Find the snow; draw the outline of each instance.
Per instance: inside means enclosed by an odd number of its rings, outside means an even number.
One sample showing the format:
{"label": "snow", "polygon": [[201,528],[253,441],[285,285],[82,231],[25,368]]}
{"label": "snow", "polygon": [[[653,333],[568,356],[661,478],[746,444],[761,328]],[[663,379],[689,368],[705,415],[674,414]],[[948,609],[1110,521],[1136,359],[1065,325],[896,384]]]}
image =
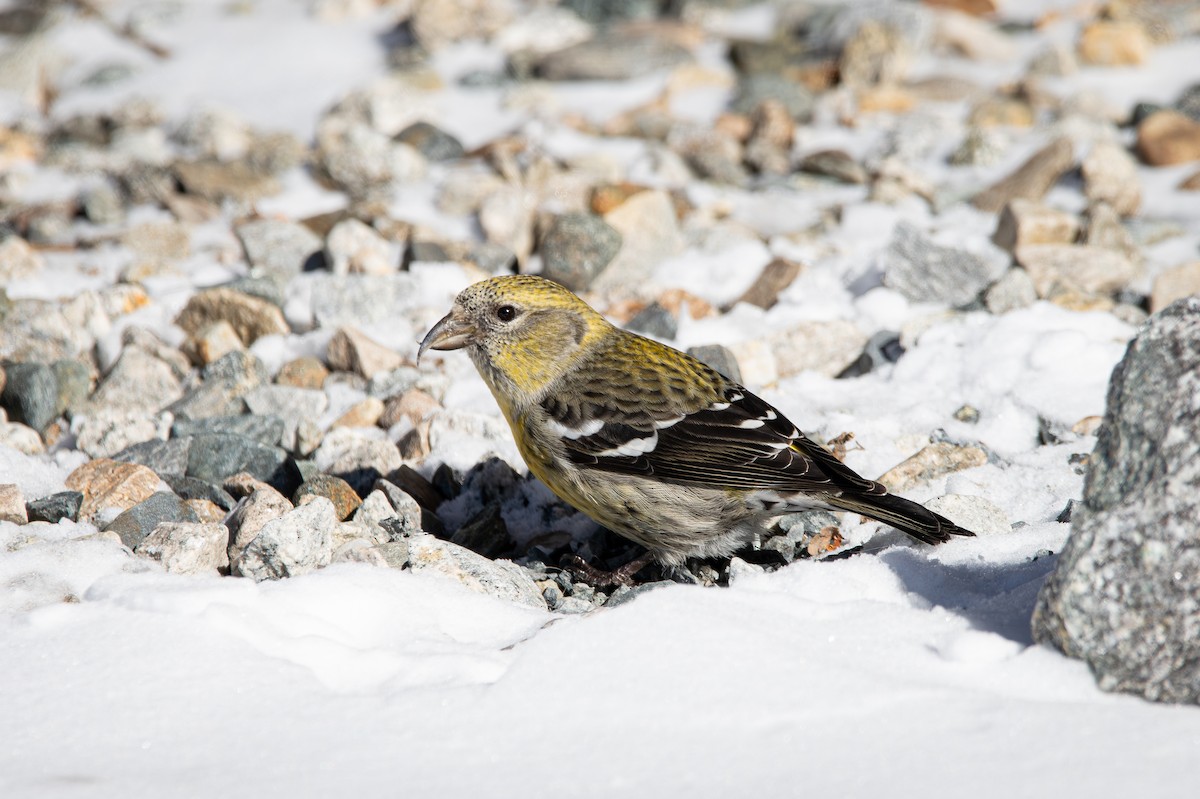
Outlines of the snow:
{"label": "snow", "polygon": [[[918,501],[949,492],[985,496],[1017,523],[1013,532],[920,549],[870,523],[846,519],[847,540],[867,543],[865,553],[842,561],[799,562],[769,575],[743,568],[727,590],[672,585],[584,616],[559,616],[487,598],[437,576],[346,563],[276,583],[167,574],[84,524],[0,524],[0,792],[8,797],[471,796],[889,795],[893,797],[1194,796],[1200,711],[1100,692],[1084,665],[1031,643],[1029,623],[1036,595],[1069,531],[1056,517],[1083,489],[1071,458],[1091,451],[1091,436],[1038,447],[1038,418],[1066,427],[1103,411],[1107,380],[1134,329],[1107,314],[1070,312],[1046,303],[1000,316],[919,307],[879,284],[874,261],[898,220],[914,219],[941,243],[983,249],[991,218],[966,209],[932,221],[924,206],[865,203],[862,187],[828,187],[812,198],[796,191],[729,196],[729,220],[772,238],[770,245],[730,235],[724,248],[690,249],[655,270],[656,283],[682,286],[715,303],[729,302],[776,254],[805,260],[806,270],[771,312],[741,307],[716,320],[684,319],[678,344],[733,342],[809,319],[852,319],[866,331],[903,330],[909,349],[898,363],[846,381],[805,373],[756,390],[805,429],[827,438],[853,430],[849,466],[876,476],[927,444],[932,431],[987,449],[989,462],[908,491]],[[383,9],[329,23],[287,0],[258,0],[236,15],[214,2],[147,4],[147,35],[172,51],[160,61],[82,18],[56,28],[54,46],[77,55],[57,115],[114,107],[131,96],[153,96],[174,119],[206,106],[230,109],[253,125],[309,137],[323,108],[378,78],[383,62],[375,37],[394,20]],[[638,141],[596,139],[526,117],[539,102],[601,122],[660,95],[662,75],[614,86],[563,83],[514,97],[451,85],[466,70],[498,63],[497,54],[476,43],[449,50],[434,63],[448,87],[438,100],[439,122],[473,148],[524,124],[560,159],[603,151],[625,167],[649,155]],[[503,429],[494,402],[462,353],[433,353],[451,382],[444,404],[466,421],[438,432],[433,460],[465,468],[494,453],[523,470],[514,446],[471,431]],[[1070,83],[1100,90],[1114,107],[1171,98],[1195,78],[1197,42],[1161,47],[1139,70],[1085,70]],[[1200,200],[1173,190],[1191,167],[1144,172],[1148,215],[1178,220],[1188,233],[1147,249],[1150,270],[1195,257]],[[63,254],[47,253],[48,270],[5,287],[11,297],[58,297],[112,284],[123,265],[120,253],[97,249],[82,263]],[[17,483],[27,500],[55,493],[84,456],[69,452],[37,458],[0,446],[0,483]],[[292,218],[338,209],[345,200],[296,170],[258,212]],[[471,278],[457,266],[416,264],[410,304],[434,322]],[[429,183],[394,200],[396,216],[458,236],[470,235],[469,222],[439,213]],[[263,339],[254,347],[273,372],[288,358],[322,352],[329,330]],[[798,152],[836,146],[861,156],[879,149],[878,130],[807,130]],[[150,283],[156,306],[125,318],[176,340],[169,321],[188,284]],[[48,170],[24,177],[23,202],[72,196],[76,180]],[[774,16],[755,8],[708,18],[710,28],[766,37]],[[369,331],[410,358],[420,332],[399,318],[374,322]],[[112,61],[131,63],[136,74],[115,87],[82,87],[83,77]],[[192,286],[212,285],[237,271],[214,257],[188,266]],[[801,236],[833,201],[842,206],[839,224],[817,243]],[[979,179],[1003,175],[1041,143],[1027,140]],[[1038,18],[1045,3],[1002,1],[1009,17]],[[687,113],[707,119],[716,107],[707,89]],[[980,410],[978,424],[947,420],[965,403]],[[140,4],[104,3],[118,19]],[[363,395],[347,390],[329,418]],[[1005,68],[972,66],[999,83]],[[9,116],[20,105],[5,95],[0,107]]]}

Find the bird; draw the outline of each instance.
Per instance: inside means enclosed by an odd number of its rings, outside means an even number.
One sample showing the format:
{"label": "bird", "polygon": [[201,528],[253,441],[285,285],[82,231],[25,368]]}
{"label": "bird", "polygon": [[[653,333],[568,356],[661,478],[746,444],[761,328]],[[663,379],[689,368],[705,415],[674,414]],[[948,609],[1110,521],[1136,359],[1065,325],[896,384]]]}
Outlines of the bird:
{"label": "bird", "polygon": [[465,350],[494,397],[531,472],[565,502],[621,536],[643,546],[647,553],[605,577],[612,583],[628,583],[635,572],[655,559],[666,569],[679,569],[688,559],[727,557],[746,545],[777,516],[807,510],[850,511],[886,523],[929,545],[974,534],[924,506],[890,493],[883,484],[862,477],[761,398],[699,360],[669,346],[619,328],[564,286],[537,275],[503,275],[478,281],[459,292],[450,311],[430,329],[418,347],[418,363],[428,350]]}

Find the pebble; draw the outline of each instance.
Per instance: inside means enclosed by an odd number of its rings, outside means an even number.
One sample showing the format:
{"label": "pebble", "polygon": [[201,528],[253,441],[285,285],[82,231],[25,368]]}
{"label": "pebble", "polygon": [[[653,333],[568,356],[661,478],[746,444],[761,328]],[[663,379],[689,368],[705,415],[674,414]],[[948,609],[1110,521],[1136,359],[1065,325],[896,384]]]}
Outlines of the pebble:
{"label": "pebble", "polygon": [[399,266],[399,250],[371,227],[356,219],[350,218],[338,222],[327,234],[325,244],[325,258],[330,272],[335,275],[360,274],[386,275],[396,271]]}
{"label": "pebble", "polygon": [[985,305],[990,312],[997,315],[1028,307],[1038,300],[1038,294],[1033,281],[1028,272],[1022,268],[1011,268],[986,291],[984,298]]}
{"label": "pebble", "polygon": [[673,340],[678,333],[678,320],[662,305],[656,301],[646,306],[639,311],[626,323],[625,328],[630,331],[655,338],[666,340]]}
{"label": "pebble", "polygon": [[286,495],[290,495],[302,481],[296,464],[284,449],[279,447],[266,445],[247,437],[225,433],[206,433],[191,436],[191,443],[189,451],[187,475],[215,484],[222,484],[226,478],[239,473],[245,472],[271,485]]}
{"label": "pebble", "polygon": [[170,475],[181,476],[186,473],[190,446],[190,438],[175,438],[170,440],[152,439],[137,443],[123,449],[111,457],[115,460],[143,465],[162,477]]}
{"label": "pebble", "polygon": [[36,251],[21,237],[14,235],[3,236],[0,232],[0,282],[6,284],[12,281],[30,277],[39,273],[44,268],[44,261],[40,254]]}
{"label": "pebble", "polygon": [[45,363],[29,362],[25,363],[9,363],[5,365],[6,380],[0,398],[0,404],[8,413],[12,421],[25,424],[36,430],[43,430],[58,414],[58,397],[57,382],[53,369]]}
{"label": "pebble", "polygon": [[257,488],[252,488],[249,494],[240,499],[225,523],[231,532],[228,548],[228,556],[235,569],[244,549],[259,533],[267,522],[280,517],[292,510],[294,506],[282,494],[265,484],[260,483]]}
{"label": "pebble", "polygon": [[30,520],[22,491],[18,485],[0,483],[0,522],[9,522],[21,525],[27,524]]}
{"label": "pebble", "polygon": [[389,441],[363,438],[348,428],[331,429],[312,456],[314,462],[321,471],[341,477],[349,483],[360,496],[368,492],[379,478],[388,476],[402,465],[402,459],[395,445]]}
{"label": "pebble", "polygon": [[[424,520],[426,511],[413,495],[390,480],[381,479],[376,481],[374,488],[385,496],[393,508],[396,522],[391,528],[393,539],[398,536],[414,534],[424,529],[428,530]],[[394,472],[391,477],[402,482],[411,489],[421,494],[427,491],[436,494],[427,481],[417,475],[420,485],[409,477],[417,474],[407,467],[403,467],[398,472]],[[442,500],[438,496],[435,504],[427,507],[429,515]]]}
{"label": "pebble", "polygon": [[445,131],[427,122],[422,121],[414,123],[395,135],[395,139],[413,147],[430,162],[450,161],[461,158],[465,155],[465,151],[458,139]]}
{"label": "pebble", "polygon": [[274,219],[261,219],[243,223],[235,227],[235,232],[242,246],[254,276],[271,278],[285,282],[311,268],[322,251],[322,240],[308,228],[296,222]]}
{"label": "pebble", "polygon": [[545,55],[538,60],[536,66],[537,74],[545,80],[558,81],[625,80],[681,65],[691,60],[691,53],[683,46],[652,29],[642,30],[628,28],[602,31],[591,39]]}
{"label": "pebble", "polygon": [[852,322],[845,320],[829,320],[820,322],[803,322],[769,336],[766,341],[773,353],[779,377],[786,377],[810,370],[831,377],[837,376],[858,358],[867,342],[867,336]]}
{"label": "pebble", "polygon": [[994,244],[1012,254],[1020,246],[1035,244],[1068,244],[1076,241],[1080,232],[1080,221],[1073,215],[1030,200],[1016,199],[1005,205],[998,219],[996,229],[991,239]]}
{"label": "pebble", "polygon": [[232,495],[220,486],[194,477],[190,477],[184,474],[165,474],[163,479],[174,493],[186,501],[202,501],[212,505],[223,511],[220,516],[224,517],[224,511],[229,511],[233,509],[236,503]]}
{"label": "pebble", "polygon": [[152,413],[182,397],[184,390],[173,366],[138,346],[126,346],[117,361],[100,382],[89,400],[90,408],[131,412],[147,412]]}
{"label": "pebble", "polygon": [[522,264],[526,261],[533,248],[533,198],[530,192],[520,186],[506,185],[491,193],[482,203],[478,215],[479,222],[488,243],[502,246],[512,251]]}
{"label": "pebble", "polygon": [[300,434],[305,423],[319,419],[329,406],[329,398],[323,391],[283,385],[263,385],[245,394],[244,401],[251,413],[266,417],[276,417],[282,419],[285,424],[278,443],[288,450],[300,451]]}
{"label": "pebble", "polygon": [[307,503],[290,510],[281,516],[266,521],[257,535],[247,545],[233,566],[235,574],[259,581],[298,576],[326,566],[331,562],[333,551],[333,531],[338,522],[333,502],[323,497],[316,497]]}
{"label": "pebble", "polygon": [[177,419],[172,423],[171,432],[173,440],[208,433],[224,433],[253,439],[263,444],[274,446],[279,444],[285,428],[285,421],[278,416],[266,415],[250,414],[208,417],[201,419]]}
{"label": "pebble", "polygon": [[147,499],[157,491],[162,480],[151,470],[138,464],[123,463],[105,458],[96,458],[78,467],[66,478],[65,488],[82,493],[83,498],[79,513],[79,521],[92,522],[98,514],[109,509],[126,510]]}
{"label": "pebble", "polygon": [[1082,30],[1078,46],[1079,59],[1087,64],[1099,66],[1135,66],[1144,63],[1152,50],[1152,43],[1144,28],[1140,24],[1130,21],[1111,21],[1100,20],[1089,23]]}
{"label": "pebble", "polygon": [[729,348],[720,344],[694,346],[687,349],[687,354],[704,363],[735,383],[743,383],[741,372],[737,359]]}
{"label": "pebble", "polygon": [[954,307],[962,307],[975,301],[983,290],[1000,276],[1007,264],[999,259],[986,257],[964,250],[937,245],[911,223],[901,222],[896,227],[891,241],[882,255],[884,284],[916,302],[938,302]]}
{"label": "pebble", "polygon": [[615,258],[593,283],[592,289],[599,291],[627,291],[645,282],[651,270],[662,261],[677,254],[684,245],[673,203],[669,195],[662,191],[650,190],[635,194],[603,217],[622,237],[621,246]]}
{"label": "pebble", "polygon": [[1011,523],[1002,509],[994,503],[984,497],[972,495],[946,494],[935,498],[925,503],[925,507],[948,518],[956,524],[975,533],[977,536],[1002,535],[1012,531]]}
{"label": "pebble", "polygon": [[109,523],[103,527],[103,531],[116,533],[127,548],[134,549],[162,522],[200,522],[195,512],[177,496],[171,492],[159,491],[120,513]]}
{"label": "pebble", "polygon": [[1155,277],[1150,297],[1150,313],[1157,313],[1178,300],[1195,295],[1200,295],[1200,261],[1194,261],[1163,270]]}
{"label": "pebble", "polygon": [[1125,148],[1111,141],[1099,141],[1094,144],[1081,165],[1083,176],[1083,190],[1090,203],[1106,203],[1122,216],[1134,216],[1142,206],[1142,184],[1137,172],[1137,164]]}
{"label": "pebble", "polygon": [[228,201],[246,204],[277,194],[281,189],[280,183],[271,175],[246,162],[236,161],[227,163],[210,160],[189,161],[181,160],[172,164],[171,171],[186,193],[215,204]]}
{"label": "pebble", "polygon": [[349,408],[331,424],[329,428],[350,427],[371,428],[378,424],[384,412],[384,402],[376,397],[366,397]]}
{"label": "pebble", "polygon": [[414,182],[423,178],[427,170],[427,162],[416,149],[401,142],[394,141],[388,136],[363,122],[335,114],[325,117],[318,125],[316,137],[320,165],[331,180],[345,190],[354,200],[384,198],[393,186]]}
{"label": "pebble", "polygon": [[200,575],[222,573],[229,567],[227,548],[229,531],[222,523],[186,522],[161,522],[135,547],[135,554],[161,562],[165,570],[170,573]]}
{"label": "pebble", "polygon": [[539,250],[543,260],[543,275],[577,292],[587,290],[597,275],[605,269],[617,254],[622,245],[622,235],[603,219],[596,215],[584,213],[558,215],[542,239]]}
{"label": "pebble", "polygon": [[746,303],[767,310],[775,306],[781,293],[789,287],[799,275],[803,268],[801,264],[781,258],[775,258],[764,267],[756,279],[734,303]]}
{"label": "pebble", "polygon": [[1059,291],[1073,291],[1091,295],[1115,294],[1140,276],[1140,268],[1123,254],[1091,245],[1039,244],[1020,247],[1015,253],[1017,262],[1028,272],[1040,297],[1047,298]]}
{"label": "pebble", "polygon": [[262,299],[226,288],[215,288],[202,291],[192,296],[174,322],[193,336],[216,322],[223,320],[231,325],[244,345],[249,346],[261,337],[269,335],[288,335],[290,329],[280,308]]}
{"label": "pebble", "polygon": [[363,502],[346,481],[331,475],[321,474],[304,481],[296,490],[292,497],[292,503],[297,507],[306,503],[314,497],[324,497],[332,502],[338,520],[343,521],[351,517]]}
{"label": "pebble", "polygon": [[389,398],[384,405],[383,411],[378,420],[379,426],[388,429],[406,419],[413,425],[417,425],[441,409],[441,406],[433,396],[420,389],[412,388],[400,395]]}
{"label": "pebble", "polygon": [[903,494],[920,484],[927,483],[951,473],[984,465],[987,461],[987,455],[980,447],[957,445],[947,442],[938,442],[926,446],[879,477],[877,481],[888,487],[889,491]]}
{"label": "pebble", "polygon": [[303,356],[284,363],[275,378],[276,385],[318,390],[322,388],[329,372],[321,360],[313,356]]}
{"label": "pebble", "polygon": [[417,534],[408,538],[408,567],[412,572],[438,575],[456,581],[470,590],[512,603],[543,610],[547,607],[541,592],[526,570],[507,560],[491,560],[462,547],[427,534]]}
{"label": "pebble", "polygon": [[40,521],[55,524],[64,519],[74,522],[79,520],[79,514],[84,499],[83,494],[77,491],[64,491],[29,501],[26,505],[26,509],[29,521]]}
{"label": "pebble", "polygon": [[976,194],[972,201],[975,206],[984,211],[997,212],[1014,199],[1040,200],[1049,190],[1075,163],[1074,147],[1069,139],[1059,138],[1037,152],[1012,173],[988,188]]}
{"label": "pebble", "polygon": [[369,379],[380,373],[392,371],[402,365],[403,360],[398,353],[374,341],[354,327],[343,327],[338,329],[330,341],[326,351],[326,361],[332,369],[350,372]]}
{"label": "pebble", "polygon": [[1139,155],[1144,162],[1152,166],[1167,166],[1200,160],[1200,122],[1174,110],[1161,110],[1149,115],[1138,125],[1136,146]]}
{"label": "pebble", "polygon": [[[373,489],[353,513],[353,520],[368,530],[375,543],[387,543],[392,536],[384,522],[390,520],[399,521],[401,526],[404,522],[399,520],[396,512],[388,498],[386,493],[379,489]],[[418,527],[409,530],[409,535],[419,529],[419,515],[418,518]]]}
{"label": "pebble", "polygon": [[[46,445],[37,431],[23,424],[12,422],[0,422],[0,445],[6,446],[27,455],[34,455],[44,453],[46,449]],[[0,407],[0,418],[5,414]]]}
{"label": "pebble", "polygon": [[867,183],[868,174],[865,168],[851,156],[843,151],[828,149],[807,154],[799,163],[798,169],[803,172],[831,178],[847,184],[859,185]]}

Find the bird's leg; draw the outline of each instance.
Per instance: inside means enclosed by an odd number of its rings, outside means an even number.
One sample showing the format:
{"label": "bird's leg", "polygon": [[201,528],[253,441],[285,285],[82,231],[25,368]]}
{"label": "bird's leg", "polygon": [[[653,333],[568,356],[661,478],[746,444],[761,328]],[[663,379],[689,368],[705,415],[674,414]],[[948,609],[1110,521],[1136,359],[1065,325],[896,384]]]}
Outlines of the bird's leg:
{"label": "bird's leg", "polygon": [[634,584],[634,576],[643,568],[653,562],[654,554],[648,551],[615,570],[609,571],[599,569],[589,564],[577,555],[572,555],[567,558],[567,565],[589,584],[599,588],[623,585],[628,586]]}

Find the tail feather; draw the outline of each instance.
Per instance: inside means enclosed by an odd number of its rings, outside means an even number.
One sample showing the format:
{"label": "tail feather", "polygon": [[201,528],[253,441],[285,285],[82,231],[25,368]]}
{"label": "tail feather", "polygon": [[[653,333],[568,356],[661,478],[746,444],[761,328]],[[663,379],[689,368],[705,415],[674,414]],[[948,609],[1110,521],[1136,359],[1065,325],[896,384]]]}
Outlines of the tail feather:
{"label": "tail feather", "polygon": [[952,536],[975,536],[972,532],[955,524],[948,519],[914,502],[892,494],[876,495],[864,494],[844,495],[826,499],[830,505],[842,510],[851,511],[891,525],[919,541],[929,544],[944,543]]}

